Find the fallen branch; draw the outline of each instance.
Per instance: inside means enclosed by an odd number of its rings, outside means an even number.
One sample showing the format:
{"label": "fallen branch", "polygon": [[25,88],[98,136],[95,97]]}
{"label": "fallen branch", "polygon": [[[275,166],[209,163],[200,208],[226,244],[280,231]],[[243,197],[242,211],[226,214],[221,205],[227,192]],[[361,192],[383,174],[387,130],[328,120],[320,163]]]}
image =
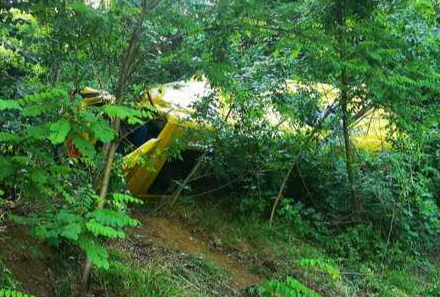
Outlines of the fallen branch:
{"label": "fallen branch", "polygon": [[[303,150],[300,150],[293,161],[288,170],[279,189],[278,194],[272,207],[271,214],[269,220],[269,225],[271,228],[276,209],[282,196],[284,193],[287,182]],[[323,116],[314,128],[311,130],[306,138],[306,141],[312,141],[317,137],[317,133],[324,123],[327,118],[335,111],[336,107],[334,104],[328,108]]]}
{"label": "fallen branch", "polygon": [[187,197],[189,198],[195,198],[207,195],[208,194],[218,191],[238,181],[239,178],[238,178],[236,179],[235,179],[214,189],[197,194],[190,196]]}
{"label": "fallen branch", "polygon": [[172,207],[180,196],[183,190],[191,179],[193,179],[193,177],[201,166],[203,162],[203,158],[201,157],[200,157],[195,165],[185,179],[182,184],[179,184],[177,189],[176,190],[173,194],[172,199],[170,205]]}

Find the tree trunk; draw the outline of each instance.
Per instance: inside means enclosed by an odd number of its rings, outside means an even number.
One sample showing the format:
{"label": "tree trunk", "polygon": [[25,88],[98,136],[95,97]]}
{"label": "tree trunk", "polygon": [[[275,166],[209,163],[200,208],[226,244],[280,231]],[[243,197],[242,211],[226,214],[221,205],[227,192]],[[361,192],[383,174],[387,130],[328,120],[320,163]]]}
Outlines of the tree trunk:
{"label": "tree trunk", "polygon": [[269,227],[272,227],[273,220],[277,206],[278,206],[280,200],[284,193],[285,187],[286,189],[287,182],[296,164],[297,159],[298,159],[301,152],[300,150],[300,152],[291,165],[291,166],[287,172],[279,189],[279,191],[272,208],[269,220]]}
{"label": "tree trunk", "polygon": [[[344,145],[346,161],[346,168],[348,179],[351,200],[353,209],[353,213],[356,220],[360,220],[360,202],[357,196],[355,181],[354,161],[353,152],[350,140],[350,122],[351,118],[348,106],[350,100],[350,96],[348,93],[350,80],[347,74],[347,70],[344,65],[341,70],[340,79],[340,101],[342,116],[342,124],[344,141]],[[344,29],[345,25],[345,19],[347,7],[346,8],[347,2],[344,1],[339,11],[338,22],[339,37],[338,44],[341,62],[347,59],[346,42],[346,33]]]}
{"label": "tree trunk", "polygon": [[[161,0],[153,0],[150,2],[143,0],[141,13],[131,35],[128,47],[125,54],[116,90],[116,102],[120,102],[125,95],[125,90],[128,83],[133,72],[134,63],[137,52],[139,48],[139,38],[141,33],[142,27],[147,15],[147,12],[155,8],[159,4]],[[103,199],[101,201],[96,208],[103,208],[105,203],[105,198],[107,194],[114,159],[119,142],[119,136],[116,139],[112,141],[106,156],[106,161],[99,185],[99,197]],[[92,262],[90,258],[87,259],[84,267],[82,279],[85,291],[87,291],[90,274],[92,266]],[[118,136],[121,124],[119,119],[116,119],[114,123],[114,129]]]}
{"label": "tree trunk", "polygon": [[[113,165],[116,152],[118,146],[119,140],[117,137],[115,140],[110,143],[109,149],[107,153],[107,157],[104,169],[102,174],[101,181],[99,185],[99,197],[103,198],[97,206],[98,210],[104,207],[105,202],[104,198],[106,197],[108,190],[109,183],[111,175],[111,170]],[[92,266],[92,262],[90,258],[87,257],[83,271],[82,279],[84,286],[84,290],[87,291],[90,274]],[[114,126],[115,131],[119,132],[120,128],[120,120],[116,119]]]}
{"label": "tree trunk", "polygon": [[356,220],[360,220],[360,202],[357,196],[355,181],[354,164],[353,152],[350,140],[349,121],[348,101],[347,94],[347,90],[342,90],[341,95],[342,103],[341,101],[342,117],[343,131],[344,143],[346,162],[346,170],[347,172],[350,191],[350,195],[352,203],[354,216]]}

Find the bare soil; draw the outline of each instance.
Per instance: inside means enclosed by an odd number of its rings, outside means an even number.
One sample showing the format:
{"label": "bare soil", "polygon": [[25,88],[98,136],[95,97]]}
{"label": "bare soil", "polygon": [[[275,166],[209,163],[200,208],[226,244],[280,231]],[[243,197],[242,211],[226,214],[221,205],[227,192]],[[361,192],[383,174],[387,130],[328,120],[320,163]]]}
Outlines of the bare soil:
{"label": "bare soil", "polygon": [[5,227],[5,232],[0,235],[0,258],[11,271],[15,278],[21,283],[20,288],[27,293],[40,297],[48,297],[52,296],[51,291],[50,270],[47,264],[47,257],[49,253],[43,244],[29,236],[27,228],[23,226],[9,225]]}
{"label": "bare soil", "polygon": [[182,252],[197,256],[201,256],[226,270],[232,274],[236,286],[240,291],[257,284],[261,281],[259,277],[253,273],[244,265],[238,262],[236,258],[231,254],[210,248],[210,244],[206,240],[202,234],[196,233],[180,222],[176,219],[171,217],[151,217],[147,218],[139,218],[143,226],[135,231],[142,241],[149,243],[153,242],[160,247],[178,252]]}
{"label": "bare soil", "polygon": [[[142,223],[141,227],[128,230],[128,235],[140,243],[138,247],[138,253],[146,258],[155,257],[151,252],[168,251],[175,253],[184,253],[192,256],[201,257],[220,267],[230,275],[230,286],[236,292],[242,292],[247,288],[261,282],[261,278],[249,270],[245,262],[232,251],[217,249],[212,246],[211,238],[197,229],[187,225],[172,214],[164,215],[157,217],[143,217],[141,213],[136,216]],[[20,289],[25,292],[40,297],[49,297],[53,295],[53,290],[51,264],[52,250],[48,248],[41,242],[29,236],[27,228],[22,226],[8,225],[0,237],[0,258],[12,272],[15,279],[21,283]]]}

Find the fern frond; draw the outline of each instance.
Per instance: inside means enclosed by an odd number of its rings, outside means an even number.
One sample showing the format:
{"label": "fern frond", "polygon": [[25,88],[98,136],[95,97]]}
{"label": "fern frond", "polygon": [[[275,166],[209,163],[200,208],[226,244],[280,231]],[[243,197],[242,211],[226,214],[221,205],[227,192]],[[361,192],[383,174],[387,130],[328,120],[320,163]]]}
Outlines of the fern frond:
{"label": "fern frond", "polygon": [[87,223],[86,224],[86,228],[96,236],[100,236],[98,235],[104,236],[108,238],[125,238],[125,233],[114,229],[114,228],[107,226],[105,226],[101,224],[95,220],[92,220]]}
{"label": "fern frond", "polygon": [[112,196],[113,200],[119,203],[129,204],[130,203],[135,203],[141,205],[144,203],[143,201],[139,199],[129,195],[125,194],[117,193],[113,193]]}
{"label": "fern frond", "polygon": [[98,242],[92,238],[88,236],[81,236],[78,241],[79,247],[86,252],[87,256],[92,262],[95,265],[100,268],[108,269],[109,267],[108,257],[108,253],[106,249]]}
{"label": "fern frond", "polygon": [[92,216],[100,223],[104,225],[114,227],[118,227],[120,228],[128,226],[133,227],[137,226],[141,223],[137,220],[131,218],[125,215],[118,212],[107,209],[98,209],[94,211],[93,210]]}

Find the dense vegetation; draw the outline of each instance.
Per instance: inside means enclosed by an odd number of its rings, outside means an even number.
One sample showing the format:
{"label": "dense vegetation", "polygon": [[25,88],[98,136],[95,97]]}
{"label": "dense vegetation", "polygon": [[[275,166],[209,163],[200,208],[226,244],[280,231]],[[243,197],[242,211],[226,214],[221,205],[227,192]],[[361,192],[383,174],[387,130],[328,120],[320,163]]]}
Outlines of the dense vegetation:
{"label": "dense vegetation", "polygon": [[[16,0],[0,2],[0,239],[0,297],[39,294],[14,275],[14,262],[7,259],[11,249],[19,250],[19,244],[11,244],[18,238],[35,242],[37,253],[52,254],[51,296],[84,296],[93,291],[96,296],[341,296],[440,296],[439,240],[440,225],[440,2],[436,0],[125,0],[97,1],[65,0]],[[125,183],[122,155],[118,148],[123,136],[121,124],[142,125],[158,117],[154,105],[140,103],[147,91],[168,83],[193,79],[207,81],[214,92],[195,103],[191,121],[199,123],[187,136],[199,140],[202,150],[188,179],[176,180],[173,199],[152,203],[131,195]],[[253,247],[244,255],[244,263],[262,281],[240,291],[230,289],[223,281],[228,272],[196,257],[170,254],[140,260],[135,257],[136,243],[131,230],[150,227],[141,223],[144,217],[170,210],[188,225],[197,227],[204,237],[220,233],[222,250],[233,250],[241,242]],[[359,121],[367,121],[375,113],[385,122],[381,145],[360,145]],[[86,87],[103,90],[114,96],[112,104],[83,107],[80,91]],[[170,159],[181,158],[182,145],[178,141],[168,153]],[[68,152],[72,145],[79,151],[74,157]]]}

